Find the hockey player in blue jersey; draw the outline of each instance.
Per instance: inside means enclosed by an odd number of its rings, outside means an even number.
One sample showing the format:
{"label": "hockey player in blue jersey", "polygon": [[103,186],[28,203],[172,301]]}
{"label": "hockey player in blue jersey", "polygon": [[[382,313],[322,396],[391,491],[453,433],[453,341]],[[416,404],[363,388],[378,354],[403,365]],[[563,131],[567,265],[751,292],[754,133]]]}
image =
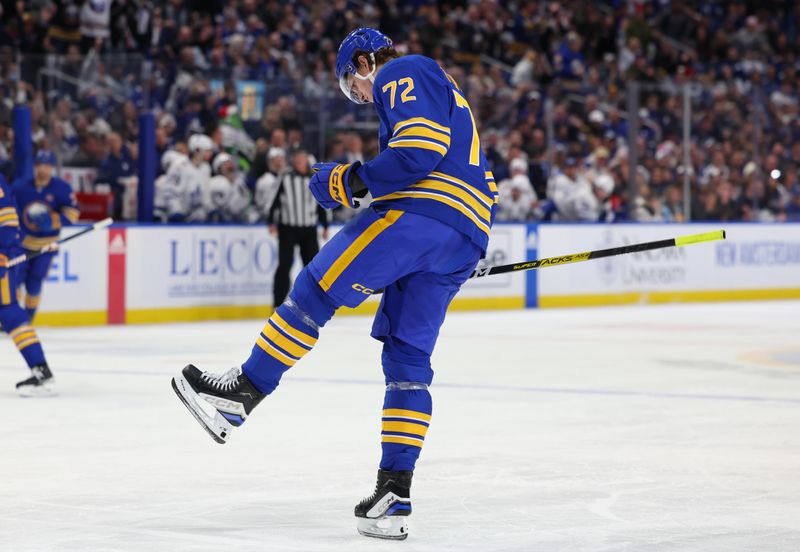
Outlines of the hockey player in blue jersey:
{"label": "hockey player in blue jersey", "polygon": [[[74,193],[69,183],[52,175],[57,160],[51,151],[39,150],[34,159],[34,178],[22,179],[14,182],[12,190],[19,208],[23,249],[29,252],[38,251],[51,245],[58,239],[61,228],[77,222],[79,215]],[[19,282],[25,287],[25,308],[30,319],[33,320],[41,298],[42,283],[47,276],[55,252],[47,252],[25,263]]]}
{"label": "hockey player in blue jersey", "polygon": [[16,291],[21,266],[9,267],[9,261],[23,252],[19,242],[19,233],[20,225],[15,202],[10,188],[4,178],[0,174],[0,323],[4,332],[8,333],[31,370],[31,377],[16,384],[17,390],[23,396],[45,396],[55,394],[53,377],[46,361],[42,347],[26,312],[18,305]]}
{"label": "hockey player in blue jersey", "polygon": [[[383,343],[382,365],[386,383],[381,432],[382,453],[375,492],[355,507],[359,533],[375,537],[403,540],[407,535],[406,517],[411,513],[410,488],[412,475],[431,421],[432,401],[428,388],[433,379],[430,358],[449,304],[484,255],[496,209],[497,190],[480,145],[476,125],[468,103],[453,79],[431,59],[417,55],[401,56],[392,47],[390,39],[374,29],[362,28],[351,32],[341,44],[337,57],[336,76],[345,95],[358,104],[374,103],[380,122],[380,154],[368,162],[347,164],[318,163],[309,187],[323,208],[352,207],[369,192],[374,199],[370,207],[354,218],[325,246],[297,278],[288,299],[275,310],[258,337],[248,360],[220,376],[203,372],[189,364],[173,382],[174,391],[215,440],[224,444],[233,428],[241,425],[261,399],[275,390],[283,374],[313,348],[321,329],[340,306],[356,307],[377,289],[385,290],[370,334]],[[202,407],[216,409],[211,417]]]}

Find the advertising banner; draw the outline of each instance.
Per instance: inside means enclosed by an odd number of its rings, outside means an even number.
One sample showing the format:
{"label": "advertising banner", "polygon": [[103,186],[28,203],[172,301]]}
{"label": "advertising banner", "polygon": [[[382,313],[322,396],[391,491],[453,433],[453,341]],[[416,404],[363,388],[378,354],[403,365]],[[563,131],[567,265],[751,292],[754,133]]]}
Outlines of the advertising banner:
{"label": "advertising banner", "polygon": [[[458,294],[457,298],[483,298],[487,300],[486,306],[491,307],[493,298],[505,303],[505,307],[523,308],[526,289],[526,274],[522,272],[516,273],[507,273],[469,280]],[[526,243],[527,229],[526,225],[518,224],[496,224],[492,230],[486,257],[479,266],[486,265],[502,265],[527,260]]]}
{"label": "advertising banner", "polygon": [[264,226],[190,226],[168,226],[131,227],[127,228],[125,302],[128,322],[157,321],[169,318],[170,312],[183,320],[211,317],[231,318],[261,315],[272,303],[273,276],[277,265],[277,243]]}
{"label": "advertising banner", "polygon": [[[51,263],[48,275],[44,282],[41,301],[36,320],[38,324],[66,324],[71,325],[94,324],[102,324],[106,322],[108,275],[106,232],[100,230],[66,243],[56,252]],[[81,226],[64,228],[62,236],[66,237],[82,228]]]}
{"label": "advertising banner", "polygon": [[687,301],[785,298],[800,297],[800,225],[792,224],[758,225],[707,224],[550,225],[539,225],[539,255],[544,257],[619,246],[717,230],[726,228],[727,240],[680,247],[675,247],[613,257],[541,270],[538,276],[539,306],[566,306]]}
{"label": "advertising banner", "polygon": [[[499,265],[725,229],[728,240],[650,251],[542,269],[489,276],[468,281],[452,303],[451,310],[579,306],[700,301],[800,298],[800,224],[740,224],[719,224],[540,225],[500,224],[494,228],[484,264]],[[264,226],[208,225],[116,225],[108,231],[99,231],[67,243],[53,259],[36,323],[61,325],[142,323],[220,319],[264,318],[272,307],[273,278],[277,265],[277,241]],[[375,294],[356,310],[341,309],[340,314],[375,312],[381,297]],[[296,277],[302,265],[297,257],[292,276]],[[77,230],[69,227],[64,235]]]}

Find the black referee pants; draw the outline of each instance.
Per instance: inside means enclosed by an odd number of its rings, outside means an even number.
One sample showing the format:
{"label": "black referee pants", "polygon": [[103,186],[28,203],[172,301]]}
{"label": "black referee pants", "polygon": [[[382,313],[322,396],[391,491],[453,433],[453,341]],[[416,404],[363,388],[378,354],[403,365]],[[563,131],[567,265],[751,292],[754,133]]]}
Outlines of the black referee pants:
{"label": "black referee pants", "polygon": [[278,225],[278,265],[274,279],[274,307],[277,308],[286,298],[290,289],[290,272],[293,264],[296,246],[299,246],[301,258],[304,266],[308,264],[319,251],[319,247],[316,227],[298,227],[283,225]]}

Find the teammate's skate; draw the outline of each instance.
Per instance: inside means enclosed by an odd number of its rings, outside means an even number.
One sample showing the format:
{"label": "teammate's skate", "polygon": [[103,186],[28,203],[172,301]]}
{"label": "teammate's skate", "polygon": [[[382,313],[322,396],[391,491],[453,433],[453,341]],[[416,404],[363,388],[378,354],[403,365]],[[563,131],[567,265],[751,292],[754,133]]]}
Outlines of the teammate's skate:
{"label": "teammate's skate", "polygon": [[45,363],[31,368],[32,376],[16,384],[16,388],[19,394],[23,397],[42,397],[53,396],[57,394],[54,383],[54,378],[47,364]]}
{"label": "teammate's skate", "polygon": [[360,534],[367,536],[385,539],[402,540],[407,538],[408,530],[406,519],[411,513],[410,488],[413,471],[393,471],[379,470],[375,493],[361,501],[355,508],[355,515],[358,519],[357,527]]}
{"label": "teammate's skate", "polygon": [[225,444],[233,428],[242,425],[254,407],[266,396],[257,390],[238,366],[220,375],[203,372],[191,364],[183,369],[181,375],[172,379],[172,386],[178,396],[192,414],[217,443]]}

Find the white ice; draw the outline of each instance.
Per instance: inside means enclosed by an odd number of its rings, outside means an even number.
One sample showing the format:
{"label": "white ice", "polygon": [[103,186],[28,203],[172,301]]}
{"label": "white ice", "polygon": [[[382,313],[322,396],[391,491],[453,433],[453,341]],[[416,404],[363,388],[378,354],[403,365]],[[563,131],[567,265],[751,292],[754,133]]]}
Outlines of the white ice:
{"label": "white ice", "polygon": [[214,443],[175,398],[168,381],[189,360],[206,369],[224,369],[244,359],[264,321],[46,330],[40,331],[62,395],[50,400],[18,399],[12,386],[27,374],[7,337],[0,340],[0,550],[251,551],[765,551],[800,551],[800,302],[778,302],[570,310],[458,313],[448,316],[435,354],[434,420],[415,474],[410,536],[406,542],[375,541],[356,534],[352,505],[372,491],[379,453],[379,418],[383,394],[379,344],[368,338],[369,318],[337,317],[324,330],[317,348],[295,367],[225,446]]}

